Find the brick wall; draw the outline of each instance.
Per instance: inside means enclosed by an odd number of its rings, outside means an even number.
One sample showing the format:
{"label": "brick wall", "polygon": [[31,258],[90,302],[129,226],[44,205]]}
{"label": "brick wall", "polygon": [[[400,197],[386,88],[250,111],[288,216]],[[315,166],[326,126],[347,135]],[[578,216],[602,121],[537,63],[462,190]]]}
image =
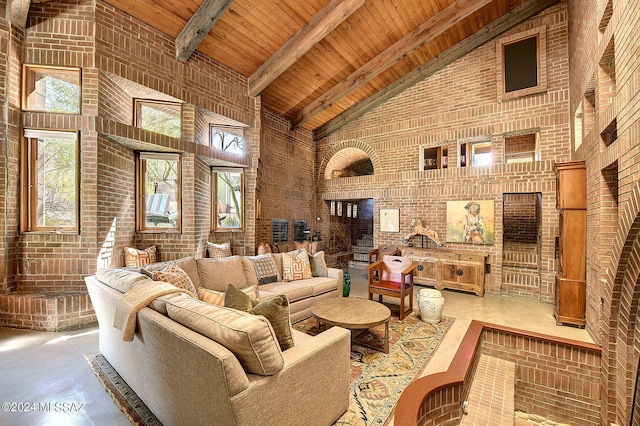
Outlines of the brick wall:
{"label": "brick wall", "polygon": [[504,242],[525,243],[533,244],[537,243],[537,239],[539,222],[539,212],[537,200],[537,194],[504,194],[503,201],[503,214]]}
{"label": "brick wall", "polygon": [[[318,182],[320,198],[325,200],[370,198],[374,199],[376,213],[381,208],[400,208],[401,233],[380,233],[378,213],[374,214],[374,246],[383,243],[400,244],[401,236],[409,232],[409,219],[416,217],[439,233],[443,240],[446,235],[446,201],[473,199],[493,200],[495,208],[495,243],[491,245],[466,245],[459,243],[445,243],[445,248],[485,252],[490,255],[491,269],[485,284],[488,293],[501,293],[501,267],[503,228],[502,198],[505,193],[541,193],[542,211],[541,246],[542,260],[538,299],[549,302],[553,300],[554,275],[557,265],[554,255],[554,240],[558,233],[553,162],[569,160],[570,124],[568,117],[568,88],[567,23],[566,4],[562,2],[502,35],[507,36],[544,25],[547,36],[547,62],[554,65],[548,69],[548,90],[544,93],[523,98],[498,102],[496,87],[497,64],[495,40],[486,44],[317,143],[317,156],[321,174],[333,155],[345,148],[354,147],[369,153],[375,171],[375,175],[324,180]],[[541,161],[519,164],[502,164],[505,137],[515,134],[537,133]],[[491,140],[494,165],[486,167],[457,168],[459,143],[475,140]],[[445,146],[449,153],[449,168],[423,171],[419,167],[421,147]]]}

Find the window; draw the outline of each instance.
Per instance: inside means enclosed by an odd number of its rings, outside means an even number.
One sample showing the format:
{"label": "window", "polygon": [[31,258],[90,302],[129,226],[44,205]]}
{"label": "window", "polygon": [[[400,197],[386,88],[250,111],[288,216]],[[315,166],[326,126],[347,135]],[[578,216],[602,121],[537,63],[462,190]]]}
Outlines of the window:
{"label": "window", "polygon": [[243,208],[244,204],[243,175],[242,169],[213,169],[212,174],[213,188],[215,192],[213,199],[217,201],[213,205],[213,212],[212,217],[215,218],[213,228],[217,230],[230,230],[243,228]]}
{"label": "window", "polygon": [[21,198],[22,202],[21,221],[21,232],[35,231],[78,232],[78,227],[79,174],[78,169],[79,148],[77,132],[69,132],[25,129],[21,159]]}
{"label": "window", "polygon": [[491,141],[479,141],[477,142],[466,142],[460,144],[460,167],[477,166],[486,166],[492,164],[491,145]]}
{"label": "window", "polygon": [[23,66],[23,83],[22,100],[23,110],[28,111],[73,114],[81,114],[81,74],[79,68],[65,68],[28,65]]}
{"label": "window", "polygon": [[179,103],[149,100],[135,99],[135,126],[151,131],[173,137],[178,139],[181,135],[181,104]]}
{"label": "window", "polygon": [[522,134],[513,134],[505,135],[504,140],[504,162],[508,164],[511,163],[535,162],[539,156],[537,145],[537,133],[524,133]]}
{"label": "window", "polygon": [[236,127],[213,125],[210,128],[210,134],[211,146],[216,149],[239,155],[244,155],[244,128]]}
{"label": "window", "polygon": [[137,166],[137,186],[136,190],[138,195],[137,212],[137,231],[161,231],[180,230],[181,222],[181,189],[180,185],[181,167],[180,155],[175,153],[139,152]]}
{"label": "window", "polygon": [[546,28],[544,26],[502,38],[497,41],[498,75],[498,99],[502,100],[525,96],[543,92],[547,90],[546,61]]}

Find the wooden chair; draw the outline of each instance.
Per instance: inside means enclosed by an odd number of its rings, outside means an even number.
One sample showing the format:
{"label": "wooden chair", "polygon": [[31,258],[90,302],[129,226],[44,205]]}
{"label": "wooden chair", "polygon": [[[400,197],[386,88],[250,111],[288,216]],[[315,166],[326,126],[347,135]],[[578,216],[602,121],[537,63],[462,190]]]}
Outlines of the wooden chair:
{"label": "wooden chair", "polygon": [[383,256],[388,255],[399,255],[400,253],[396,245],[382,244],[376,248],[371,250],[367,253],[368,255],[369,264],[376,262],[374,261],[382,260]]}
{"label": "wooden chair", "polygon": [[[416,266],[410,258],[404,257],[385,255],[382,258],[367,266],[368,274],[368,296],[369,300],[373,300],[373,295],[377,293],[379,302],[382,303],[383,296],[394,297],[400,299],[400,306],[399,319],[402,320],[413,311],[413,285],[414,271]],[[405,300],[408,295],[409,299],[407,308]]]}

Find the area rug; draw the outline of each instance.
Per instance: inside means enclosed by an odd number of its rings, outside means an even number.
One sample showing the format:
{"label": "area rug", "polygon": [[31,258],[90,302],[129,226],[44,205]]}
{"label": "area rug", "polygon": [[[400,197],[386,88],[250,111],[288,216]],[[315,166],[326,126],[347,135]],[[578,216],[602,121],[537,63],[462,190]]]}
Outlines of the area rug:
{"label": "area rug", "polygon": [[[354,344],[351,349],[350,401],[348,410],[334,425],[385,425],[391,415],[402,392],[421,372],[453,322],[453,318],[443,316],[441,322],[433,324],[424,322],[419,319],[419,314],[414,312],[401,321],[392,316],[389,327],[390,336],[388,354]],[[382,347],[385,326],[381,325],[363,333],[357,338],[369,344]],[[294,328],[312,335],[317,334],[316,320],[311,318],[294,324]]]}
{"label": "area rug", "polygon": [[84,356],[87,361],[103,386],[113,399],[116,404],[129,420],[132,425],[141,426],[162,426],[162,424],[128,385],[119,375],[116,371],[100,353],[91,353]]}
{"label": "area rug", "polygon": [[[350,390],[350,399],[348,411],[334,424],[351,426],[362,425],[385,425],[391,415],[402,392],[421,372],[453,322],[452,318],[442,316],[442,322],[434,324],[421,321],[418,313],[412,313],[402,321],[393,316],[389,325],[389,354],[354,344],[351,349]],[[85,354],[86,359],[105,389],[111,396],[116,404],[127,417],[133,425],[146,426],[162,426],[159,421],[100,353]],[[357,338],[371,345],[383,347],[384,326],[377,326],[363,333]],[[293,328],[311,335],[318,334],[316,320],[310,318],[295,324]]]}

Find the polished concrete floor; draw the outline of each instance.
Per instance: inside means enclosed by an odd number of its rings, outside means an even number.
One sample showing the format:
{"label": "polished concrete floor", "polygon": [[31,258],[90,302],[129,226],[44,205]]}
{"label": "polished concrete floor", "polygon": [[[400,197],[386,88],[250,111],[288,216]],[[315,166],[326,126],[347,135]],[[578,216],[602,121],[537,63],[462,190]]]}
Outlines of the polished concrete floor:
{"label": "polished concrete floor", "polygon": [[[0,425],[28,426],[33,425],[82,425],[117,426],[130,424],[98,381],[82,355],[98,351],[97,326],[69,332],[49,333],[0,328],[0,401],[2,408],[0,415]],[[475,319],[577,340],[593,342],[585,330],[573,327],[557,326],[552,315],[552,305],[538,303],[534,301],[491,295],[480,297],[460,292],[444,291],[445,303],[442,314],[456,319],[425,369],[424,374],[445,371],[471,320]],[[352,280],[352,296],[367,297],[365,270],[350,269]]]}

